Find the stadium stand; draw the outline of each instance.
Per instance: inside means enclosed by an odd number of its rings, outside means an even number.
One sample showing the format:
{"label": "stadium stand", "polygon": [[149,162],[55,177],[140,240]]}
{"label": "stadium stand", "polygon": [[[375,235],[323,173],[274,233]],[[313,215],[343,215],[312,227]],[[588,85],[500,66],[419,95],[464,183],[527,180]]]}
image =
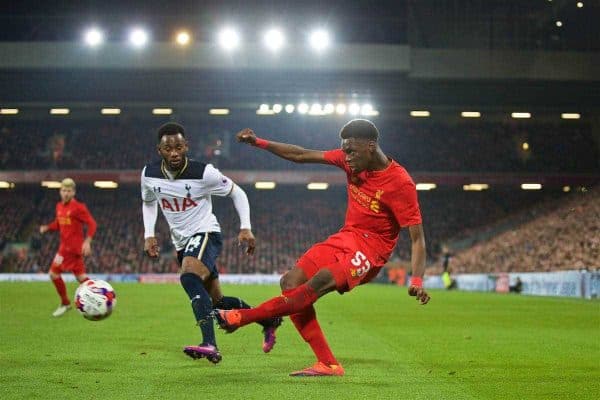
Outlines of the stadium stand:
{"label": "stadium stand", "polygon": [[454,272],[545,272],[560,269],[596,269],[600,267],[600,197],[600,190],[578,192],[575,196],[556,202],[541,202],[520,215],[529,220],[504,232],[499,232],[489,240],[478,243],[465,251],[458,253],[453,263],[456,267]]}
{"label": "stadium stand", "polygon": [[[345,188],[336,185],[325,191],[310,191],[300,185],[286,185],[267,191],[245,187],[252,207],[253,229],[259,243],[254,257],[246,257],[237,245],[238,222],[230,200],[226,198],[214,198],[214,209],[221,223],[224,234],[224,250],[219,262],[220,271],[234,273],[281,273],[294,264],[295,260],[312,244],[324,239],[342,226],[346,203]],[[115,190],[101,190],[85,185],[79,185],[77,197],[88,205],[100,226],[93,244],[93,254],[87,261],[89,271],[111,273],[146,272],[177,272],[177,266],[168,236],[168,230],[161,215],[157,224],[163,256],[157,262],[142,255],[143,233],[140,200],[137,186],[126,185]],[[427,241],[429,262],[435,265],[442,244],[454,242],[480,234],[483,228],[506,220],[516,213],[537,215],[539,204],[555,204],[553,192],[496,188],[481,192],[465,192],[459,189],[441,187],[433,191],[419,193]],[[41,237],[36,232],[38,225],[52,220],[58,196],[56,191],[27,185],[2,192],[0,207],[7,218],[2,222],[8,233],[3,246],[16,246],[15,251],[0,251],[1,272],[35,272],[46,271],[58,245],[58,236],[52,232]],[[409,242],[406,232],[403,232],[394,257],[405,261],[410,259]],[[579,254],[573,253],[571,258],[557,258],[543,263],[550,265],[552,269],[568,268]],[[482,264],[460,256],[469,271],[482,268]],[[577,199],[589,199],[598,192],[589,192],[586,196],[563,194],[576,202],[569,207],[576,208]],[[509,270],[514,263],[495,260],[493,269]],[[588,258],[578,258],[578,264],[592,265],[590,258],[594,253],[586,253]],[[14,204],[24,205],[17,212],[8,212]],[[592,229],[594,221],[585,223]],[[539,246],[538,242],[531,242],[529,246]],[[491,264],[485,263],[487,271]],[[459,265],[456,259],[452,265]],[[496,253],[487,248],[488,253]]]}
{"label": "stadium stand", "polygon": [[[391,122],[377,121],[382,137],[382,148],[412,172],[420,171],[557,172],[600,172],[600,159],[599,148],[588,124],[575,122],[563,123],[497,123],[470,121],[459,123],[408,120]],[[3,144],[0,154],[0,169],[38,168],[67,169],[138,169],[155,156],[155,129],[160,123],[150,119],[117,121],[101,121],[20,121],[4,122],[0,130],[0,140]],[[293,169],[300,168],[278,158],[251,151],[234,143],[237,130],[249,126],[264,136],[277,141],[296,143],[308,148],[326,149],[339,147],[338,131],[346,120],[338,119],[314,121],[289,117],[284,119],[257,119],[220,121],[215,119],[186,124],[191,143],[192,157],[210,161],[223,169]],[[328,167],[311,165],[299,167],[320,169]],[[23,157],[21,150],[28,147],[28,157]],[[525,151],[522,146],[525,142],[530,146]]]}

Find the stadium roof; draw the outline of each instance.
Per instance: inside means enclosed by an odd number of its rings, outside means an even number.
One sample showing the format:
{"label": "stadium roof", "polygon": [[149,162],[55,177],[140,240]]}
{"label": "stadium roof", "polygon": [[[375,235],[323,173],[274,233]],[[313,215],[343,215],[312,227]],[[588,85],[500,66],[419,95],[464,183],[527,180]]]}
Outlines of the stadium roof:
{"label": "stadium roof", "polygon": [[274,71],[269,73],[253,71],[133,71],[66,70],[56,71],[7,70],[0,73],[0,90],[3,94],[3,107],[19,102],[104,102],[116,104],[131,102],[210,102],[214,104],[249,102],[294,102],[304,99],[308,101],[335,99],[340,96],[347,98],[355,95],[374,98],[378,104],[387,104],[402,107],[413,105],[485,106],[490,107],[517,106],[542,106],[555,107],[576,105],[585,108],[600,106],[600,82],[581,82],[515,81],[508,85],[504,82],[477,80],[462,81],[438,80],[413,80],[402,74],[386,73],[351,73]]}
{"label": "stadium roof", "polygon": [[79,40],[82,29],[91,24],[97,24],[106,28],[109,40],[121,40],[123,30],[134,24],[143,25],[152,32],[152,37],[160,41],[171,40],[175,29],[188,28],[198,40],[205,41],[214,34],[214,30],[224,23],[236,23],[249,35],[270,24],[278,23],[293,35],[298,35],[313,25],[326,26],[335,32],[336,41],[343,43],[369,43],[408,44],[414,47],[434,48],[541,49],[548,50],[600,51],[600,25],[600,3],[596,0],[583,0],[581,9],[573,0],[534,1],[512,0],[451,0],[429,1],[391,0],[372,1],[316,0],[244,1],[240,0],[167,2],[154,0],[120,1],[111,0],[66,2],[43,2],[30,0],[9,2],[4,5],[0,19],[0,41],[52,41]]}

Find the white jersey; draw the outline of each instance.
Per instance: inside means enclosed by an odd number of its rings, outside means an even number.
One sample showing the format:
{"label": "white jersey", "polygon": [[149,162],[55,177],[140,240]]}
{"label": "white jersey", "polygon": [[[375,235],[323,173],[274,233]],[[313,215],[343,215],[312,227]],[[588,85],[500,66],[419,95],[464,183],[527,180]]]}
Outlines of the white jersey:
{"label": "white jersey", "polygon": [[211,195],[226,196],[232,191],[234,183],[211,164],[206,164],[196,161],[186,159],[184,167],[172,180],[160,161],[146,165],[142,171],[141,178],[141,195],[144,202],[158,201],[158,205],[166,219],[170,228],[172,242],[177,250],[182,249],[189,238],[197,233],[206,232],[221,232],[220,226],[212,210]]}

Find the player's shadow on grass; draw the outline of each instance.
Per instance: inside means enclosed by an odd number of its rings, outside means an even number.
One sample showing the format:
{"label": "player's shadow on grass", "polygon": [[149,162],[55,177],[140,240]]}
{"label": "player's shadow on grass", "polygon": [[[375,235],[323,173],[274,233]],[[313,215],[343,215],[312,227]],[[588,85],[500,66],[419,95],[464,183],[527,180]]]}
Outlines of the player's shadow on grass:
{"label": "player's shadow on grass", "polygon": [[346,365],[346,364],[350,365],[365,366],[371,365],[376,366],[379,368],[383,367],[393,369],[395,364],[391,362],[388,359],[376,358],[352,357],[344,357],[340,358],[342,365]]}
{"label": "player's shadow on grass", "polygon": [[53,360],[44,360],[44,367],[48,368],[49,367],[53,369],[58,371],[67,368],[74,371],[78,373],[103,374],[109,374],[115,371],[115,367],[109,365],[103,366],[99,366],[97,359],[91,360],[76,359],[72,360],[62,359],[57,360],[55,359]]}
{"label": "player's shadow on grass", "polygon": [[[353,368],[342,377],[290,377],[289,373],[294,369],[278,369],[267,366],[263,368],[233,369],[228,369],[225,365],[213,366],[207,365],[206,368],[202,368],[202,378],[207,381],[214,382],[225,382],[229,385],[239,385],[239,387],[247,387],[247,385],[263,385],[268,386],[278,382],[287,384],[296,383],[303,385],[310,384],[345,387],[354,386],[361,388],[374,385],[378,387],[395,387],[398,383],[391,382],[385,377],[378,378],[371,376],[363,376],[359,367]],[[162,383],[177,385],[181,382],[174,377],[172,382],[166,381]],[[189,372],[189,365],[185,370]],[[357,374],[353,373],[355,370]]]}

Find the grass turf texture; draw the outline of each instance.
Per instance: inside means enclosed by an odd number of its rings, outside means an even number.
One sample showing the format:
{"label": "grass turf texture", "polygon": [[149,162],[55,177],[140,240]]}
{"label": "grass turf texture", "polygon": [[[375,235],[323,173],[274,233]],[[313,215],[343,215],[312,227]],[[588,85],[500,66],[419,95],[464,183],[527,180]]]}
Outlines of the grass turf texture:
{"label": "grass turf texture", "polygon": [[[433,292],[431,303],[424,307],[406,295],[406,289],[390,286],[368,285],[343,296],[331,294],[320,300],[316,307],[321,324],[337,357],[347,370],[345,377],[307,378],[288,378],[288,372],[311,365],[315,360],[287,318],[279,331],[277,345],[269,355],[262,354],[260,326],[245,327],[230,336],[218,331],[217,339],[224,359],[219,365],[187,358],[182,352],[183,345],[197,344],[199,337],[188,301],[182,289],[176,285],[114,284],[118,299],[116,311],[109,319],[98,322],[86,321],[75,310],[58,319],[49,316],[59,302],[53,286],[49,283],[0,283],[0,398],[126,399],[144,398],[171,399],[488,399],[591,399],[600,397],[600,302],[569,299],[526,297],[485,293]],[[237,295],[254,304],[278,294],[276,286],[224,286],[224,293]],[[70,284],[68,293],[73,294],[75,286]]]}

